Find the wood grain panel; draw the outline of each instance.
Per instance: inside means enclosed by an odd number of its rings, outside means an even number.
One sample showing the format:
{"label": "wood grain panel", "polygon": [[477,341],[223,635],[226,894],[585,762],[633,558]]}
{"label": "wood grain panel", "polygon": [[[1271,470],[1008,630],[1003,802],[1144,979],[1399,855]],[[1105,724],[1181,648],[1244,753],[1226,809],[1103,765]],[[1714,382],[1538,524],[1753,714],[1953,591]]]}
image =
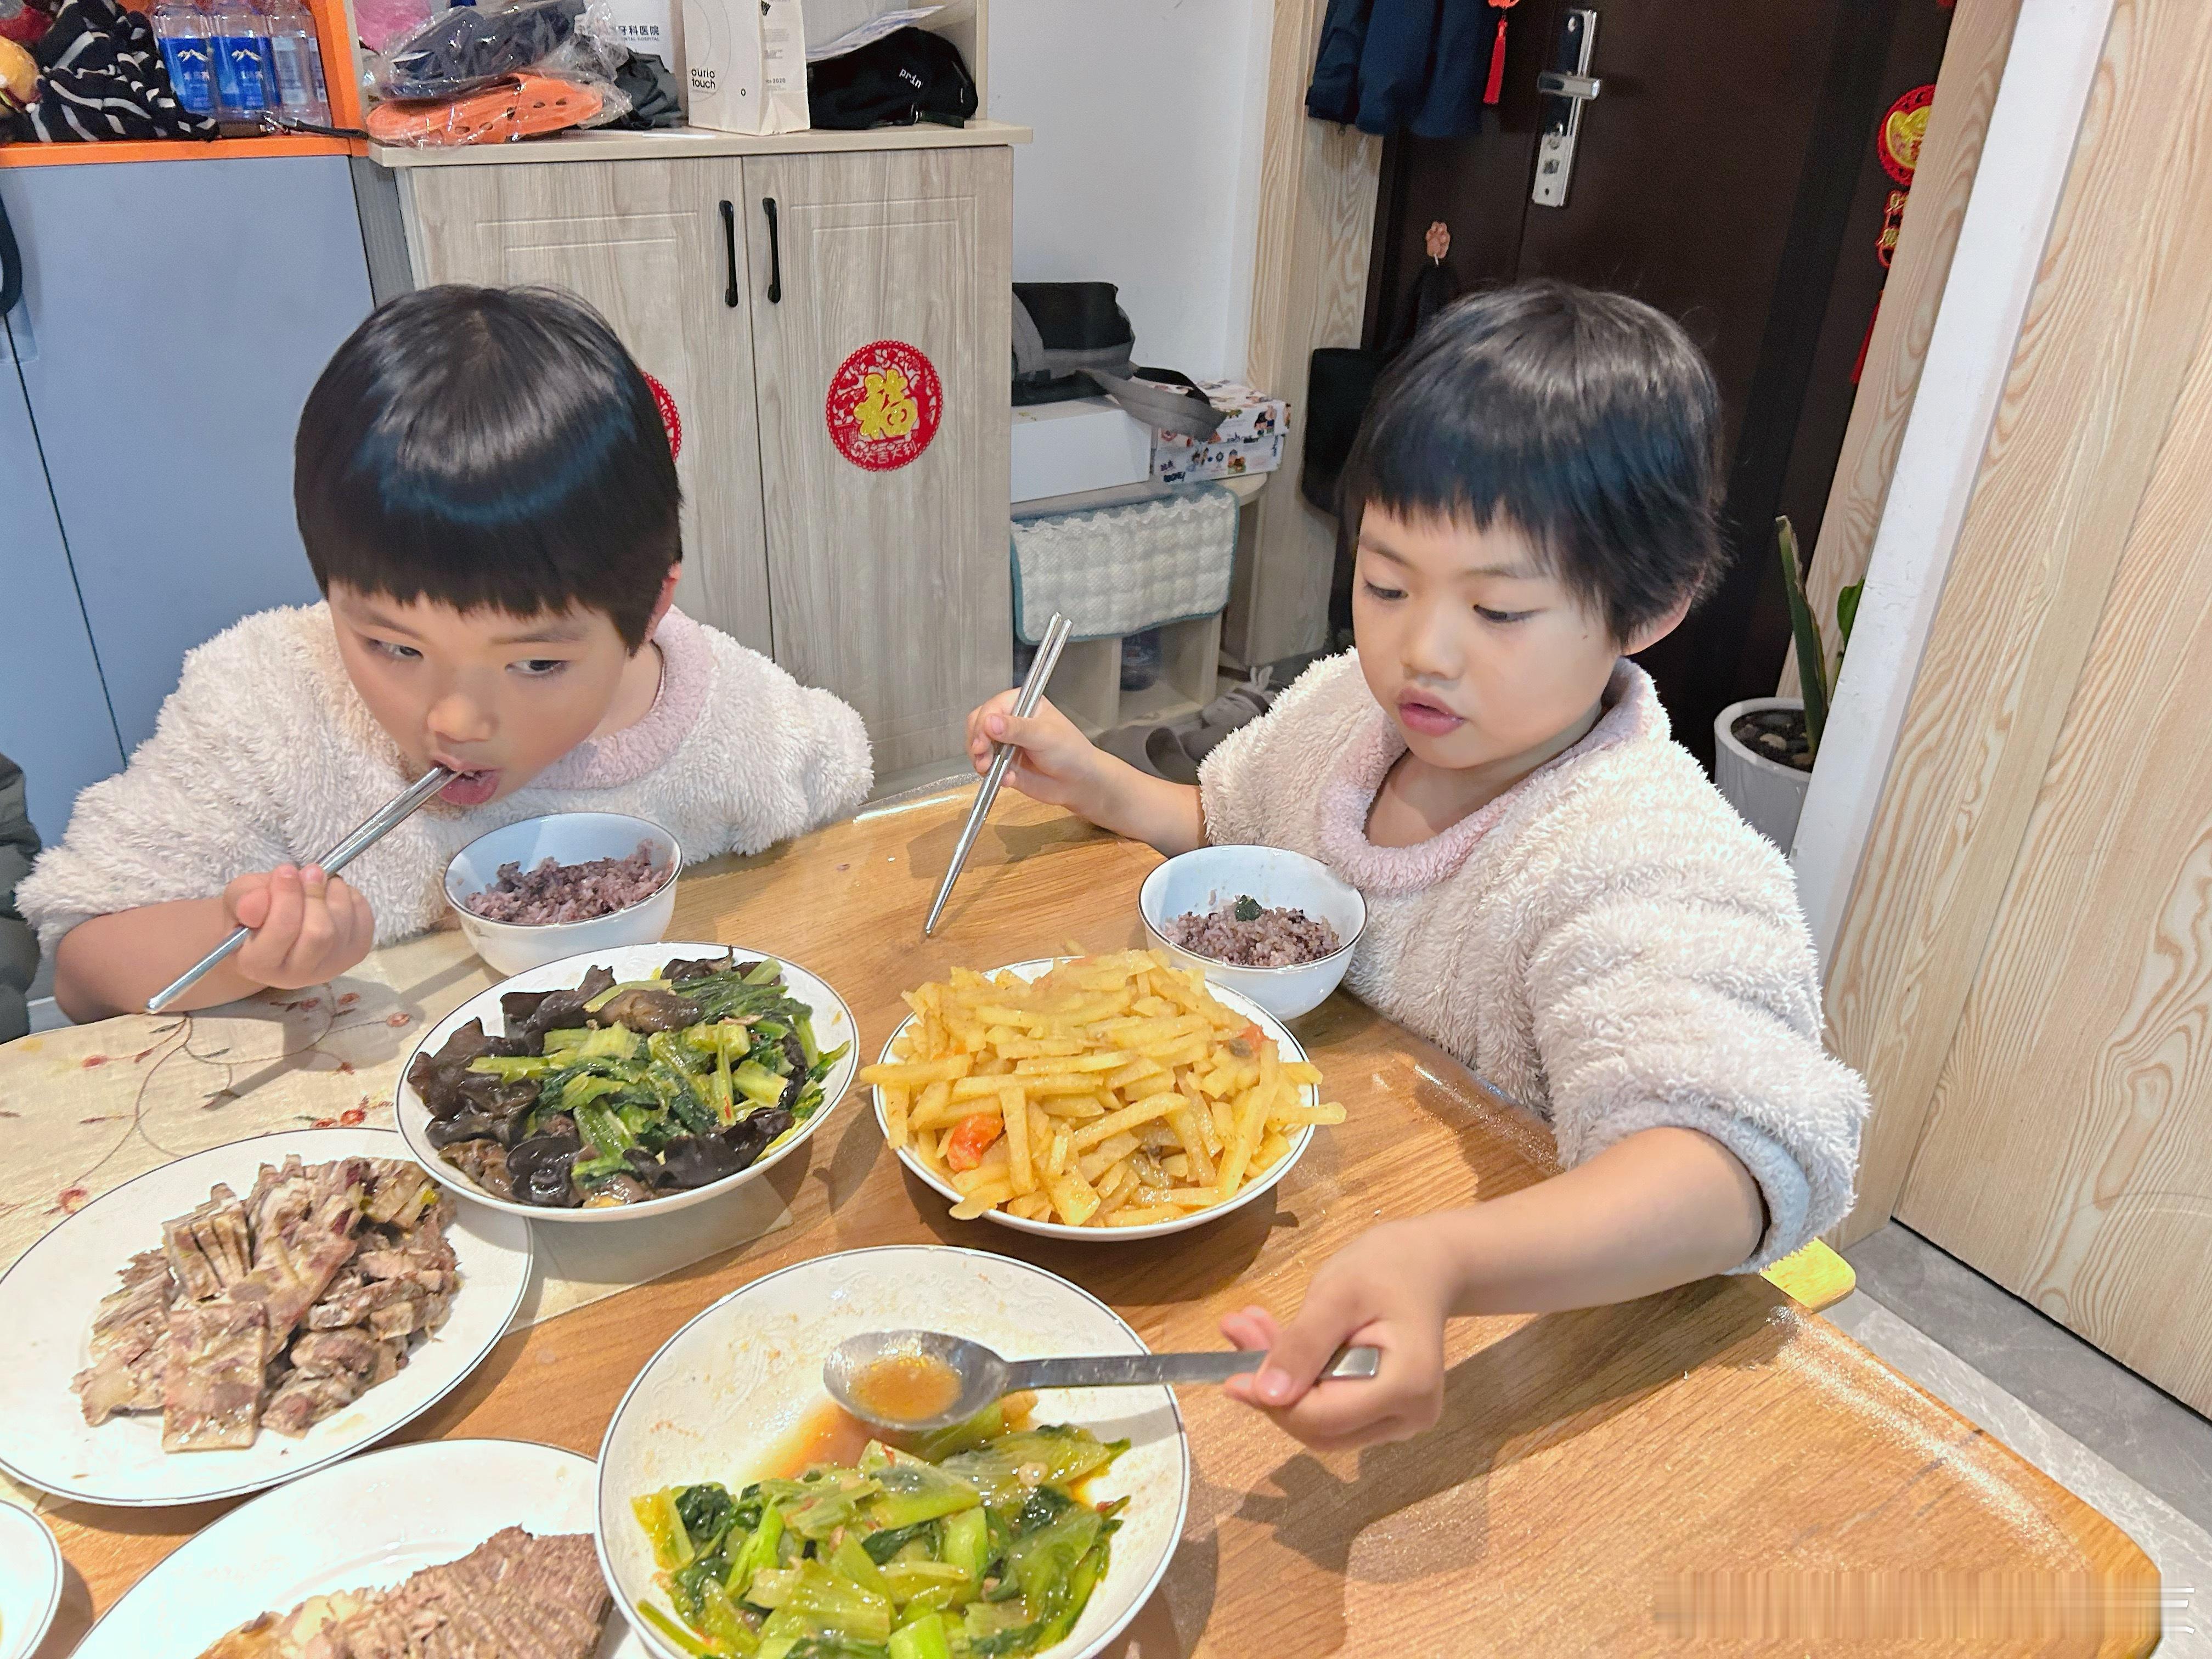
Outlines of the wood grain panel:
{"label": "wood grain panel", "polygon": [[1901,1218],[2201,1410],[2212,1410],[2212,1352],[2202,1337],[2212,1320],[2212,757],[2202,694],[2212,673],[2212,347],[2201,345],[2059,738],[1899,1206]]}
{"label": "wood grain panel", "polygon": [[1838,1231],[1845,1242],[1874,1230],[1894,1209],[2063,720],[2212,300],[2212,12],[2192,0],[2124,0],[2116,7],[2063,193],[1925,653],[1829,975],[1831,1045],[1866,1074],[1876,1108],[1863,1148],[1859,1206]]}
{"label": "wood grain panel", "polygon": [[[1958,0],[1889,276],[1883,291],[1806,581],[1810,606],[1820,626],[1832,674],[1839,648],[1832,623],[1838,592],[1864,577],[1974,180],[2021,0]],[[1782,670],[1777,695],[1796,697],[1800,690],[1794,641]]]}
{"label": "wood grain panel", "polygon": [[1267,83],[1247,380],[1291,404],[1280,468],[1268,477],[1254,509],[1257,521],[1249,556],[1241,558],[1224,623],[1224,647],[1238,662],[1255,664],[1320,648],[1326,643],[1328,597],[1334,554],[1335,521],[1308,506],[1297,488],[1304,445],[1309,359],[1313,349],[1359,343],[1382,140],[1308,118],[1304,108],[1326,0],[1275,0]]}
{"label": "wood grain panel", "polygon": [[[744,171],[769,560],[778,660],[805,683],[828,687],[854,705],[868,725],[879,775],[958,754],[969,711],[1010,682],[1011,659],[1007,489],[1011,411],[1005,388],[1010,350],[1011,152],[1004,149],[746,159]],[[836,371],[851,352],[886,337],[913,344],[934,363],[944,386],[943,422],[927,449],[904,467],[871,472],[843,459],[828,436],[823,399]],[[779,203],[782,298],[769,301],[765,197]]]}
{"label": "wood grain panel", "polygon": [[[692,159],[669,161],[568,162],[421,169],[404,174],[403,195],[418,283],[534,283],[562,288],[584,298],[605,316],[643,368],[664,382],[679,408],[686,436],[677,462],[684,494],[684,572],[677,600],[686,611],[765,654],[772,645],[753,384],[753,339],[747,310],[724,304],[728,253],[718,204],[740,196],[740,164],[733,160]],[[746,277],[742,240],[736,249],[741,288]]]}
{"label": "wood grain panel", "polygon": [[[1455,1322],[1442,1425],[1418,1442],[1316,1457],[1213,1389],[1182,1391],[1194,1476],[1184,1534],[1160,1590],[1107,1653],[1114,1659],[1196,1656],[1723,1655],[1832,1650],[1837,1608],[1870,1599],[1878,1622],[1851,1654],[2141,1655],[2157,1640],[2156,1572],[2118,1528],[1767,1284],[1747,1275],[1584,1313]],[[942,1242],[1017,1256],[1069,1277],[1118,1309],[1155,1348],[1213,1346],[1222,1313],[1254,1300],[1287,1313],[1322,1260],[1375,1220],[1509,1193],[1551,1172],[1552,1141],[1541,1125],[1499,1103],[1445,1054],[1340,995],[1297,1024],[1349,1121],[1328,1131],[1267,1199],[1192,1235],[1073,1245],[946,1218],[944,1203],[901,1171],[859,1095],[769,1180],[793,1210],[791,1228],[507,1338],[462,1388],[394,1438],[517,1437],[594,1453],[624,1388],[663,1340],[719,1296],[789,1262],[873,1244]],[[875,1053],[905,1012],[898,992],[949,968],[1024,959],[1070,938],[1095,951],[1137,943],[1136,890],[1158,855],[1010,793],[1001,797],[934,939],[919,927],[969,802],[966,791],[878,811],[757,857],[686,872],[672,934],[762,943],[824,973],[854,1010],[863,1053]],[[217,1509],[129,1513],[61,1504],[49,1512],[79,1585],[63,1616],[78,1628]]]}

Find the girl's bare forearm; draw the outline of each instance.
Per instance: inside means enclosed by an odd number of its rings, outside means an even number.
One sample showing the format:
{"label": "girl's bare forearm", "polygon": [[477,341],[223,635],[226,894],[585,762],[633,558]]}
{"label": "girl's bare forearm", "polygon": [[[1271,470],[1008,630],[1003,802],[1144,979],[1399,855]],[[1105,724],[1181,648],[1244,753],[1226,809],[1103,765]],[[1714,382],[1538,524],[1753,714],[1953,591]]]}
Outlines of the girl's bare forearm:
{"label": "girl's bare forearm", "polygon": [[1764,1203],[1757,1183],[1740,1161],[1718,1142],[1691,1129],[1655,1128],[1631,1136],[1573,1170],[1513,1194],[1435,1218],[1447,1231],[1461,1276],[1453,1310],[1461,1315],[1554,1311],[1632,1300],[1737,1268],[1752,1255],[1765,1225]]}

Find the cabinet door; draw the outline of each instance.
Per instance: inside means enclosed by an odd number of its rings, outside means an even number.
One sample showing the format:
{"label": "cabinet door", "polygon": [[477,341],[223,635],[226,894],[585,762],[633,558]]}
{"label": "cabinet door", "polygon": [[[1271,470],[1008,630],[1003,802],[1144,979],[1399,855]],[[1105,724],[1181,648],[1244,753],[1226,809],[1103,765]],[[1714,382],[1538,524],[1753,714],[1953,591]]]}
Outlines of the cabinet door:
{"label": "cabinet door", "polygon": [[301,403],[331,353],[371,308],[366,264],[345,157],[220,159],[11,168],[3,185],[27,270],[23,306],[38,345],[21,366],[80,593],[125,748],[150,736],[160,706],[177,683],[183,654],[247,613],[318,597],[296,530],[292,495],[292,450]]}
{"label": "cabinet door", "polygon": [[668,387],[684,425],[678,466],[684,493],[684,570],[677,598],[685,611],[766,654],[773,649],[763,526],[743,237],[726,227],[722,203],[738,212],[740,173],[735,161],[690,160],[447,166],[411,169],[406,176],[417,274],[425,283],[546,284],[574,292],[602,313],[643,368]]}
{"label": "cabinet door", "polygon": [[[1008,528],[1011,156],[1005,149],[750,156],[744,161],[770,588],[779,660],[804,682],[829,687],[858,708],[871,732],[878,779],[960,751],[969,709],[1008,683],[1011,654]],[[903,342],[933,363],[942,385],[941,423],[927,447],[905,465],[874,471],[848,459],[833,441],[824,404],[840,368],[854,350],[883,341]],[[776,204],[774,248],[763,201]]]}
{"label": "cabinet door", "polygon": [[15,355],[34,358],[33,334],[20,313],[0,327],[0,501],[6,502],[6,589],[9,641],[0,655],[0,750],[23,769],[30,816],[43,841],[50,845],[61,839],[77,791],[119,770],[124,759],[64,545]]}

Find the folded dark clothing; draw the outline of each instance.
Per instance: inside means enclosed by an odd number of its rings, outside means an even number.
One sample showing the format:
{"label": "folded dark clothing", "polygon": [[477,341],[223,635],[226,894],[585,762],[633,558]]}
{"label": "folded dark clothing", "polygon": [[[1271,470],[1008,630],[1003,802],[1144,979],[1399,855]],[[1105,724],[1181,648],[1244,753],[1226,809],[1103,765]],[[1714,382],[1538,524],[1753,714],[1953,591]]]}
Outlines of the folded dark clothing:
{"label": "folded dark clothing", "polygon": [[475,90],[541,62],[571,37],[585,0],[530,0],[495,12],[464,5],[447,9],[394,51],[375,89],[384,99],[419,100],[448,99]]}
{"label": "folded dark clothing", "polygon": [[42,70],[40,94],[27,108],[9,118],[0,131],[11,139],[40,142],[82,142],[173,138],[213,139],[218,135],[213,122],[192,114],[179,105],[150,26],[143,15],[126,9],[115,0],[64,0],[51,27],[32,50]]}
{"label": "folded dark clothing", "polygon": [[638,131],[683,125],[683,112],[673,75],[659,56],[632,54],[615,75],[616,88],[629,100],[629,112],[607,125],[614,128]]}

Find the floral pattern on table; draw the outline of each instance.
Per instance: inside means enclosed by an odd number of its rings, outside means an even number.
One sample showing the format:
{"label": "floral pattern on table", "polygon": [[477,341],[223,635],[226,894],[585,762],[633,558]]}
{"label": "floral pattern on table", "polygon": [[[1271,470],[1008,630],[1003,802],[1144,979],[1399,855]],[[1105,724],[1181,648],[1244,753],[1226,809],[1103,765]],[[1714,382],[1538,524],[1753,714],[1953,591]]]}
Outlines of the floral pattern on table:
{"label": "floral pattern on table", "polygon": [[252,1136],[308,1127],[392,1127],[393,1089],[420,1033],[495,980],[456,933],[441,931],[374,953],[353,972],[326,986],[279,992],[185,1015],[132,1015],[32,1036],[0,1048],[0,1145],[5,1145],[11,1180],[0,1193],[0,1271],[14,1262],[51,1226],[109,1189],[175,1158]]}

